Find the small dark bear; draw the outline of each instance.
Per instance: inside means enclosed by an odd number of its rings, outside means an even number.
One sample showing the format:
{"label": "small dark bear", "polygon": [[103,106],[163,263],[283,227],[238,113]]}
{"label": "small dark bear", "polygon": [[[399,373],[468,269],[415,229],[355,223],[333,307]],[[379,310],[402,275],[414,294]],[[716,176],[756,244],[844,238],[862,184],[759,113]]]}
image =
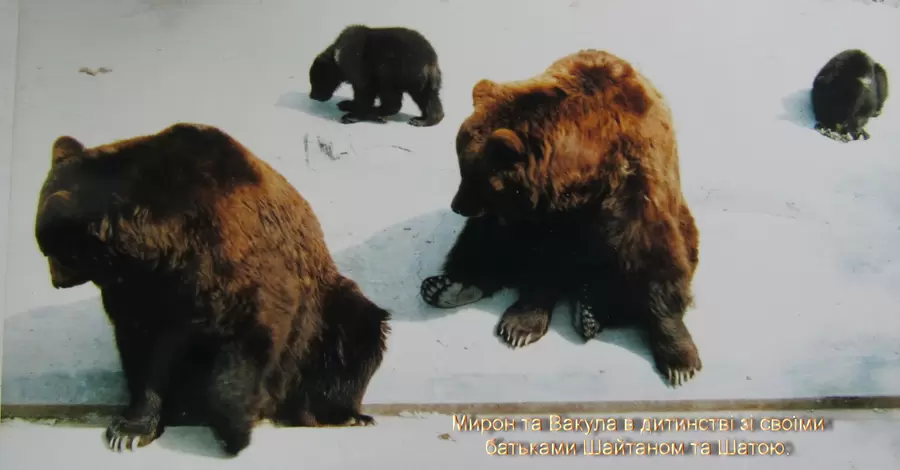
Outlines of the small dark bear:
{"label": "small dark bear", "polygon": [[682,317],[693,302],[691,284],[698,261],[699,232],[681,189],[678,154],[671,112],[662,94],[625,60],[604,51],[584,50],[556,61],[540,76],[504,84],[482,79],[473,87],[473,113],[462,123],[455,142],[462,179],[450,209],[468,219],[443,264],[443,274],[424,279],[420,292],[426,303],[439,308],[454,308],[490,296],[504,288],[516,289],[520,298],[504,312],[496,332],[513,349],[538,341],[548,330],[553,309],[564,298],[575,303],[574,325],[587,342],[607,326],[637,324],[647,331],[657,368],[673,387],[684,383],[702,369],[701,358]]}
{"label": "small dark bear", "polygon": [[369,301],[354,282],[339,273],[329,252],[319,223],[309,204],[283,176],[223,131],[211,126],[180,123],[159,132],[87,149],[73,137],[62,136],[53,143],[51,168],[41,190],[35,233],[41,252],[48,260],[53,287],[66,288],[93,282],[101,292],[103,305],[113,329],[129,394],[128,406],[106,429],[107,446],[116,451],[145,446],[161,435],[166,425],[205,424],[211,427],[231,457],[249,445],[253,425],[264,419],[287,426],[366,425],[375,421],[360,411],[364,392],[383,359],[391,314]]}
{"label": "small dark bear", "polygon": [[881,114],[888,95],[888,82],[886,72],[882,65],[876,62],[866,53],[858,49],[849,49],[838,54],[829,60],[819,72],[814,81],[811,93],[811,99],[816,122],[816,130],[823,135],[834,140],[845,142],[870,139],[870,135],[863,129],[870,118],[877,117]]}
{"label": "small dark bear", "polygon": [[[439,94],[442,84],[442,76],[436,51],[425,37],[417,31],[401,27],[373,28],[361,25],[352,25],[345,28],[333,43],[316,57],[309,71],[311,85],[310,98],[319,101],[329,101],[341,83],[349,82],[353,89],[354,99],[338,102],[338,109],[347,112],[340,121],[347,124],[365,120],[385,123],[387,117],[397,114],[401,110],[403,94],[408,93],[422,112],[422,116],[409,119],[408,124],[418,127],[434,126],[443,120],[444,113]],[[377,96],[380,100],[380,106],[373,106]]]}

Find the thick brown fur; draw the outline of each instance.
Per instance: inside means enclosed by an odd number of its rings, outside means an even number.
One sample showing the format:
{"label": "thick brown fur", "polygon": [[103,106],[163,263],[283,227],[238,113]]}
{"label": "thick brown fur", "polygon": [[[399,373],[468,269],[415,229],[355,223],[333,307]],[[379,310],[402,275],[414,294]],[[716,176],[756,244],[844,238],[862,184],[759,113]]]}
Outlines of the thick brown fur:
{"label": "thick brown fur", "polygon": [[36,223],[36,237],[42,253],[48,258],[53,285],[60,289],[92,282],[101,290],[103,305],[113,327],[130,398],[127,408],[106,430],[107,443],[115,450],[145,446],[159,436],[167,424],[209,424],[231,456],[248,446],[253,425],[263,418],[280,424],[308,426],[373,424],[372,418],[361,413],[361,401],[371,378],[381,364],[388,330],[389,313],[367,300],[356,284],[339,273],[324,241],[322,229],[310,206],[285,178],[234,139],[215,127],[179,123],[158,133],[87,149],[74,138],[62,136],[53,144],[52,165],[42,189]]}
{"label": "thick brown fur", "polygon": [[471,303],[505,288],[518,289],[519,299],[502,315],[497,332],[512,348],[538,341],[547,331],[552,310],[562,298],[576,301],[575,326],[587,341],[608,325],[636,323],[646,329],[658,369],[674,387],[691,378],[702,366],[698,351],[682,319],[692,300],[691,281],[698,262],[699,233],[681,190],[677,145],[671,112],[662,94],[626,61],[604,51],[584,50],[556,61],[544,73],[527,80],[505,83],[482,80],[473,87],[473,112],[461,125],[456,141],[462,182],[451,204],[453,211],[469,219],[447,257],[441,275],[429,277],[422,284],[422,296],[429,304],[445,309]]}
{"label": "thick brown fur", "polygon": [[[416,127],[427,127],[436,125],[444,119],[444,113],[440,97],[442,74],[438,61],[438,56],[432,45],[422,34],[412,29],[399,27],[374,28],[362,25],[350,25],[343,29],[334,42],[317,56],[310,68],[311,100],[328,101],[342,83],[349,83],[353,89],[353,100],[345,100],[338,103],[338,109],[347,112],[340,121],[346,125],[364,120],[385,123],[387,117],[401,112],[403,93],[408,93],[423,113],[420,117],[411,118],[407,123]],[[375,108],[374,103],[376,96],[381,104]]]}

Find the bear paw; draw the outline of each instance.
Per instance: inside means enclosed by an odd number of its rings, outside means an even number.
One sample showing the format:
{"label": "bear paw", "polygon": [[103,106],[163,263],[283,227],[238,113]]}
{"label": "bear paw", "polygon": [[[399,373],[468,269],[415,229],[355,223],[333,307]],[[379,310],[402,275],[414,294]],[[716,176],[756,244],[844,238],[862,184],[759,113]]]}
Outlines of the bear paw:
{"label": "bear paw", "polygon": [[428,277],[422,282],[420,290],[421,296],[425,302],[432,306],[440,308],[453,308],[476,302],[484,297],[484,292],[476,286],[468,286],[461,283],[452,281],[448,276],[442,275]]}
{"label": "bear paw", "polygon": [[372,115],[370,116],[362,116],[355,113],[351,112],[342,116],[340,122],[344,124],[350,124],[359,122],[364,121],[369,121],[375,123],[383,124],[387,123],[387,119],[385,117]]}
{"label": "bear paw", "polygon": [[696,347],[690,337],[656,343],[653,347],[653,355],[657,369],[666,379],[668,385],[674,388],[683,385],[701,371],[703,365]]}
{"label": "bear paw", "polygon": [[505,311],[497,327],[497,335],[508,345],[514,349],[524,347],[537,341],[545,335],[549,327],[551,315],[549,310],[538,308],[530,308],[523,306],[519,301]]}
{"label": "bear paw", "polygon": [[857,131],[853,131],[849,133],[849,137],[851,141],[864,140],[870,140],[870,135],[867,131],[863,130],[859,130]]}
{"label": "bear paw", "polygon": [[347,420],[342,426],[355,427],[373,426],[377,424],[376,423],[373,417],[368,415],[362,414],[355,414],[357,415],[350,416]]}
{"label": "bear paw", "polygon": [[430,122],[430,120],[424,117],[415,117],[408,120],[408,124],[415,127],[427,127],[435,125],[435,123]]}
{"label": "bear paw", "polygon": [[347,113],[341,117],[340,122],[343,124],[351,124],[355,123],[360,122],[361,119],[357,116],[352,113]]}
{"label": "bear paw", "polygon": [[145,418],[134,420],[128,420],[122,417],[117,417],[108,427],[105,434],[106,443],[109,449],[118,452],[125,450],[135,451],[138,447],[143,447],[151,443],[162,433],[158,431],[157,420]]}
{"label": "bear paw", "polygon": [[576,330],[586,342],[594,338],[602,331],[603,327],[602,323],[596,314],[593,307],[585,302],[581,301],[576,304],[573,320],[574,326]]}

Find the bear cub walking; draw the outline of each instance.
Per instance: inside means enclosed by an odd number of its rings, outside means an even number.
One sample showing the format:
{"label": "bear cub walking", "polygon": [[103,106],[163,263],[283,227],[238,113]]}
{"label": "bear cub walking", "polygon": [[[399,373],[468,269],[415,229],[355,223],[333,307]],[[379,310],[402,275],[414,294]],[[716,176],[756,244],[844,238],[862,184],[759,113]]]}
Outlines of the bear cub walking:
{"label": "bear cub walking", "polygon": [[530,79],[505,83],[481,80],[473,88],[473,112],[460,126],[456,142],[461,181],[450,209],[468,219],[445,260],[442,274],[426,278],[421,285],[421,297],[432,307],[453,308],[483,299],[507,287],[518,290],[519,299],[504,312],[497,327],[497,334],[514,349],[535,342],[546,334],[554,308],[563,298],[576,303],[574,325],[587,341],[609,326],[638,323],[648,334],[657,369],[673,387],[691,379],[703,365],[683,318],[692,301],[691,283],[698,261],[698,230],[681,189],[677,146],[671,112],[661,93],[627,62],[605,51],[585,50],[557,60],[544,73]]}
{"label": "bear cub walking", "polygon": [[40,250],[48,260],[53,287],[66,288],[93,282],[100,290],[104,308],[111,323],[129,394],[129,405],[106,429],[107,446],[116,451],[145,446],[161,435],[168,424],[209,424],[231,457],[249,445],[252,427],[262,418],[288,426],[371,425],[374,419],[360,412],[366,388],[382,361],[390,314],[367,299],[354,282],[340,274],[327,249],[319,222],[308,203],[282,175],[216,127],[179,123],[155,134],[88,148],[70,136],[58,137],[53,146],[51,167],[40,194],[35,231]]}
{"label": "bear cub walking", "polygon": [[870,139],[864,128],[870,118],[880,116],[888,94],[888,82],[886,72],[882,65],[876,62],[866,53],[858,49],[850,49],[841,52],[829,60],[815,77],[811,94],[812,105],[816,121],[816,130],[830,139],[845,142]]}
{"label": "bear cub walking", "polygon": [[[410,119],[408,124],[419,127],[435,126],[443,119],[444,113],[439,95],[442,84],[441,72],[436,51],[424,36],[413,30],[399,27],[373,28],[362,25],[352,25],[345,28],[333,43],[316,57],[309,71],[311,85],[310,98],[319,101],[329,101],[341,84],[347,82],[353,87],[353,100],[345,100],[338,103],[338,109],[347,112],[340,121],[346,124],[364,121],[386,122],[386,117],[398,114],[402,107],[403,94],[407,92],[422,112],[422,116]],[[376,97],[381,101],[378,107],[374,105]]]}

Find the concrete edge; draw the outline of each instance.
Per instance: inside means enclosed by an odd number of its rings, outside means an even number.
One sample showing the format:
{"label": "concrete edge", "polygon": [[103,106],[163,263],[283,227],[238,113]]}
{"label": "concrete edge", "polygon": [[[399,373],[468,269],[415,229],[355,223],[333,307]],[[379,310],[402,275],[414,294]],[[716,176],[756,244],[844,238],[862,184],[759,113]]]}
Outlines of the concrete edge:
{"label": "concrete edge", "polygon": [[[0,195],[0,204],[4,205],[0,227],[0,246],[4,252],[0,256],[0,312],[5,320],[7,300],[6,294],[8,274],[9,228],[10,213],[12,198],[12,164],[14,147],[17,104],[18,67],[19,55],[19,26],[21,18],[22,1],[9,1],[11,8],[9,25],[4,20],[4,27],[9,26],[11,31],[5,32],[12,38],[12,42],[7,46],[11,51],[9,77],[9,83],[2,83],[3,88],[9,87],[8,93],[11,94],[9,114],[9,129],[0,131],[0,135],[6,135],[8,139],[0,138],[0,142],[7,140],[0,150],[0,164],[6,171],[0,170],[0,175],[4,180],[0,187],[6,184],[7,193]],[[2,358],[4,329],[5,321],[0,322],[0,358]],[[0,377],[2,377],[2,360],[0,360]],[[0,92],[7,94],[7,90],[0,88]],[[2,391],[2,379],[0,379],[0,391]]]}
{"label": "concrete edge", "polygon": [[[873,410],[900,409],[900,396],[882,396],[860,397],[849,396],[845,397],[827,397],[754,400],[750,399],[726,400],[640,401],[628,402],[472,403],[398,404],[378,404],[364,405],[364,412],[376,416],[400,416],[419,413],[448,415],[455,414],[482,415],[497,415],[584,414],[665,413],[788,411],[802,410],[806,412],[822,411]],[[50,423],[89,426],[104,426],[122,407],[118,405],[13,405],[0,406],[0,417],[4,421],[15,419]]]}

